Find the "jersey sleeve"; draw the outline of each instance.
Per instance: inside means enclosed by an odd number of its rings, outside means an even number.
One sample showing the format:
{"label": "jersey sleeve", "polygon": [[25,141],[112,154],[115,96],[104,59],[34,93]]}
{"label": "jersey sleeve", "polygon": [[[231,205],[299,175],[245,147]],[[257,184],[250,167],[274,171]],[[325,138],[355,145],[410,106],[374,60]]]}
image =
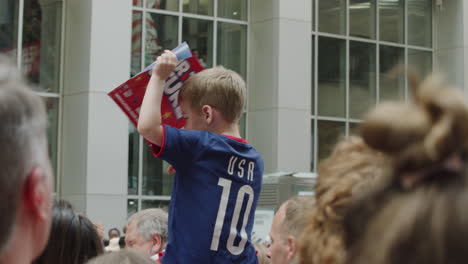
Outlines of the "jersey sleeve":
{"label": "jersey sleeve", "polygon": [[202,133],[201,131],[189,130],[178,129],[164,124],[163,129],[163,136],[161,146],[154,145],[153,143],[152,148],[153,155],[162,159],[166,161],[175,166],[192,161],[199,155],[203,148],[200,147],[201,143]]}

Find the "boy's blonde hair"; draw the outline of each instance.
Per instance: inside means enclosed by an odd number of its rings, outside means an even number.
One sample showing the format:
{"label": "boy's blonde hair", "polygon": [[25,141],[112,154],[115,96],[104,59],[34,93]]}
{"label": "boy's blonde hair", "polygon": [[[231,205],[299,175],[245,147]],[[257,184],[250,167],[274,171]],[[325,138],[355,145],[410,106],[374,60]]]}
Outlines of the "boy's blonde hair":
{"label": "boy's blonde hair", "polygon": [[244,81],[240,75],[233,71],[225,68],[221,66],[217,66],[192,75],[182,88],[180,96],[181,100],[189,102],[191,108],[196,111],[200,111],[203,105],[209,105],[221,112],[221,113],[226,121],[231,123],[238,122],[244,110],[246,95],[246,86]]}

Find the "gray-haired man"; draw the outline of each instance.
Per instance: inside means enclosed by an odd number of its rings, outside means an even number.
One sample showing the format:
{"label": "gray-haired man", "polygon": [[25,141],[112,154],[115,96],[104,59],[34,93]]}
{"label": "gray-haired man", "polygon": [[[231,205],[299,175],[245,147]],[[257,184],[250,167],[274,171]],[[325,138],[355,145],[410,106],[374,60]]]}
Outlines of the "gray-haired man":
{"label": "gray-haired man", "polygon": [[19,264],[32,262],[43,250],[47,242],[50,229],[52,206],[52,173],[47,148],[47,121],[44,103],[26,84],[19,75],[17,71],[4,56],[0,56],[0,144],[1,148],[0,159],[0,263]]}
{"label": "gray-haired man", "polygon": [[131,216],[128,221],[126,236],[125,237],[126,247],[135,249],[142,252],[155,260],[159,259],[159,253],[164,250],[168,239],[168,215],[163,209],[145,209]]}

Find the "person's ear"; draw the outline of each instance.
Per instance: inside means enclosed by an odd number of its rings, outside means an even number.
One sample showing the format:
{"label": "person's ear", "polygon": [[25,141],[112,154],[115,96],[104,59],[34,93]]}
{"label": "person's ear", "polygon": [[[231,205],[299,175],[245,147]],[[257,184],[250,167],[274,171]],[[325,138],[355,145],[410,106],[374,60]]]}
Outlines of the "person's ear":
{"label": "person's ear", "polygon": [[289,235],[287,240],[288,244],[288,251],[287,256],[288,260],[292,260],[296,256],[297,248],[296,240],[290,235]]}
{"label": "person's ear", "polygon": [[50,217],[52,206],[51,190],[49,181],[48,177],[40,167],[34,167],[31,171],[27,176],[25,182],[22,195],[25,206],[32,216],[36,217],[41,220],[46,220]]}
{"label": "person's ear", "polygon": [[202,114],[203,118],[208,125],[212,123],[213,121],[213,108],[209,105],[203,105],[202,108]]}
{"label": "person's ear", "polygon": [[162,239],[161,235],[157,234],[154,234],[152,237],[152,239],[153,245],[151,254],[153,255],[159,253],[162,249]]}

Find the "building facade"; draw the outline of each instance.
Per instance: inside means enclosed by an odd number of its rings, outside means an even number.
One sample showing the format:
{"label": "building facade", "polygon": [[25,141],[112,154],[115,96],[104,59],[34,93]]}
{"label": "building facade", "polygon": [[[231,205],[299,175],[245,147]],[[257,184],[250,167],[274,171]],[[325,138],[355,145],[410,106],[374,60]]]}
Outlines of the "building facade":
{"label": "building facade", "polygon": [[118,107],[112,102],[107,93],[152,62],[163,49],[171,49],[186,40],[204,66],[223,65],[240,73],[247,81],[249,94],[248,106],[240,124],[242,133],[264,156],[266,173],[285,172],[312,172],[316,170],[318,160],[326,156],[338,137],[352,133],[366,109],[382,100],[409,97],[406,76],[390,73],[398,64],[410,65],[424,74],[434,71],[442,72],[451,83],[468,93],[468,12],[468,2],[459,0],[154,0],[5,0],[0,2],[0,52],[12,57],[31,82],[38,85],[38,93],[46,99],[49,116],[49,148],[56,175],[56,196],[70,201],[93,220],[104,223],[106,228],[123,225],[128,214],[144,208],[168,205],[173,176],[166,173],[167,165],[152,157],[148,149]]}

